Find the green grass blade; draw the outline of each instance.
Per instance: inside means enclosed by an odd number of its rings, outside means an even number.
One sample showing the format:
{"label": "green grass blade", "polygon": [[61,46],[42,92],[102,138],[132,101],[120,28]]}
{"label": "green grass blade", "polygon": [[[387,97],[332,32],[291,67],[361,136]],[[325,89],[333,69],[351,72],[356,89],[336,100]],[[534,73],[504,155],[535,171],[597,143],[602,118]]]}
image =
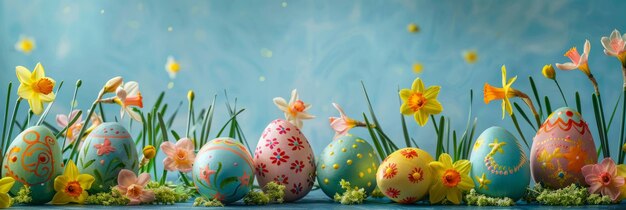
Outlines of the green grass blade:
{"label": "green grass blade", "polygon": [[530,120],[526,114],[523,110],[519,105],[517,102],[513,102],[514,106],[518,112],[523,118],[531,127],[536,133],[537,129],[534,125]]}
{"label": "green grass blade", "polygon": [[[529,81],[533,92],[533,94],[538,104],[539,110],[539,114],[542,118],[543,116],[543,112],[540,97],[537,90],[535,83],[532,77],[529,77]],[[549,115],[550,112],[546,110],[545,114]]]}
{"label": "green grass blade", "polygon": [[514,112],[513,114],[512,112],[511,118],[513,122],[518,133],[522,139],[527,148],[530,148],[529,144],[528,144],[526,139],[520,127],[516,117]]}
{"label": "green grass blade", "polygon": [[549,116],[549,113],[552,113],[552,110],[549,98],[546,95],[544,99],[545,99],[546,114],[547,112],[548,114]]}
{"label": "green grass blade", "polygon": [[373,143],[381,159],[379,160],[384,160],[387,155],[383,150],[381,144],[378,139],[373,129],[371,128],[370,123],[365,113],[363,113],[364,120],[367,126],[365,127],[367,128]]}
{"label": "green grass blade", "polygon": [[582,115],[581,101],[579,92],[576,92],[575,96],[576,104],[577,111]]}

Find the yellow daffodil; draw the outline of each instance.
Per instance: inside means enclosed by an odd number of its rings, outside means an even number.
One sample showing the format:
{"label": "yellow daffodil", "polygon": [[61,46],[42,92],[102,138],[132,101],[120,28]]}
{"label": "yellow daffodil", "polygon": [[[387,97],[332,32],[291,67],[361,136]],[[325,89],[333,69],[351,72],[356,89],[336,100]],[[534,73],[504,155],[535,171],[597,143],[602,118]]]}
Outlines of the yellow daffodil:
{"label": "yellow daffodil", "polygon": [[515,81],[517,77],[516,76],[512,78],[507,81],[506,71],[506,67],[503,65],[501,69],[502,71],[502,88],[497,88],[492,86],[485,82],[484,89],[484,101],[487,105],[491,100],[502,99],[502,108],[503,112],[502,116],[503,120],[507,112],[510,116],[513,111],[511,103],[510,98],[523,96],[525,94],[511,87]]}
{"label": "yellow daffodil", "polygon": [[0,208],[7,208],[11,206],[11,199],[8,193],[13,186],[15,182],[15,179],[11,177],[5,177],[1,179],[0,180]]}
{"label": "yellow daffodil", "polygon": [[411,33],[416,33],[420,31],[420,29],[418,25],[414,23],[410,23],[407,27],[407,30]]}
{"label": "yellow daffodil", "polygon": [[30,37],[26,36],[21,36],[19,40],[16,42],[15,47],[16,50],[21,52],[25,54],[29,54],[36,48],[36,44],[34,39]]}
{"label": "yellow daffodil", "polygon": [[412,67],[412,69],[415,74],[419,74],[422,73],[423,69],[423,65],[420,63],[414,63]]}
{"label": "yellow daffodil", "polygon": [[463,192],[474,188],[474,183],[469,175],[471,166],[471,163],[467,160],[460,160],[452,164],[452,159],[449,154],[444,153],[439,156],[439,161],[434,161],[428,164],[435,176],[433,184],[429,190],[430,198],[430,203],[433,204],[438,203],[445,199],[455,204],[460,204]]}
{"label": "yellow daffodil", "polygon": [[76,166],[71,159],[66,166],[63,174],[55,178],[54,183],[54,188],[56,193],[52,200],[52,204],[66,204],[71,202],[76,203],[82,204],[88,196],[87,190],[91,189],[91,186],[95,179],[92,175],[86,174],[79,174],[78,170]]}
{"label": "yellow daffodil", "polygon": [[180,71],[180,64],[175,59],[173,56],[169,56],[165,65],[165,68],[169,75],[171,79],[174,79],[179,71]]}
{"label": "yellow daffodil", "polygon": [[22,98],[28,100],[29,105],[34,114],[38,115],[43,112],[43,102],[52,102],[55,98],[55,94],[53,93],[53,89],[55,85],[55,81],[51,78],[45,76],[45,72],[43,66],[38,62],[35,68],[32,73],[26,68],[22,66],[16,66],[16,72],[20,85],[18,89],[18,95]]}
{"label": "yellow daffodil", "polygon": [[466,62],[470,64],[476,63],[478,60],[478,54],[475,50],[471,50],[463,53],[463,56]]}
{"label": "yellow daffodil", "polygon": [[443,109],[442,105],[440,103],[437,99],[438,94],[440,90],[440,86],[432,86],[425,88],[423,83],[420,78],[416,78],[413,83],[411,89],[402,89],[399,93],[401,98],[403,102],[400,108],[400,112],[404,115],[414,115],[415,120],[420,126],[424,126],[428,121],[429,115],[436,114],[440,113]]}
{"label": "yellow daffodil", "polygon": [[156,155],[156,149],[155,147],[151,145],[148,145],[144,147],[142,151],[145,158],[149,159],[153,159]]}
{"label": "yellow daffodil", "polygon": [[555,80],[556,75],[555,70],[551,64],[547,64],[549,65],[545,65],[542,70],[542,73],[544,77],[552,80]]}

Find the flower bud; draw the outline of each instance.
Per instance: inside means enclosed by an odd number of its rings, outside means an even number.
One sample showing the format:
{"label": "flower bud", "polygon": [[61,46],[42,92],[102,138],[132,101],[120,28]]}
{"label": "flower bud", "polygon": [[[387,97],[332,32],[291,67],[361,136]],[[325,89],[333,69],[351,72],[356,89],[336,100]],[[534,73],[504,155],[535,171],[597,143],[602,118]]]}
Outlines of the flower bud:
{"label": "flower bud", "polygon": [[108,80],[103,89],[104,91],[104,93],[111,93],[115,92],[118,87],[122,84],[123,80],[123,78],[119,76],[118,76]]}
{"label": "flower bud", "polygon": [[542,72],[543,76],[549,79],[555,80],[555,71],[551,64],[550,64],[543,66]]}
{"label": "flower bud", "polygon": [[189,101],[190,102],[191,102],[195,99],[195,95],[193,90],[189,90],[187,96],[187,97]]}
{"label": "flower bud", "polygon": [[143,152],[144,158],[149,159],[153,159],[156,155],[156,148],[154,146],[150,145],[143,147]]}

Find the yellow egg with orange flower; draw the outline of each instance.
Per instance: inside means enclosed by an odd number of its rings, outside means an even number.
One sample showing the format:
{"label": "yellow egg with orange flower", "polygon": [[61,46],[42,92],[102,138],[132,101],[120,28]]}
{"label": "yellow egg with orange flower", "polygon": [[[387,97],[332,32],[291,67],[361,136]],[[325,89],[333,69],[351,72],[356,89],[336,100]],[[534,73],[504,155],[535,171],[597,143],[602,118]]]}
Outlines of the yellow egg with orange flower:
{"label": "yellow egg with orange flower", "polygon": [[433,178],[431,171],[428,164],[433,161],[433,157],[425,151],[417,148],[403,148],[389,155],[380,165],[376,174],[377,185],[384,195],[395,202],[407,204],[414,203],[422,199],[427,194]]}

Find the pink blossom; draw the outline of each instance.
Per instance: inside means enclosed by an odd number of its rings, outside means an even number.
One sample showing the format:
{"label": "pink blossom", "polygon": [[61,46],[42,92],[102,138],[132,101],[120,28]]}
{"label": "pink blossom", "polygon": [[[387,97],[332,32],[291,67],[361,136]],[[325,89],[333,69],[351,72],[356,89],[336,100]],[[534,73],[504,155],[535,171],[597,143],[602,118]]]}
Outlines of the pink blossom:
{"label": "pink blossom", "polygon": [[151,180],[149,173],[141,173],[138,178],[134,172],[126,169],[122,169],[119,173],[118,178],[118,184],[115,188],[122,194],[130,199],[129,205],[137,205],[143,203],[149,203],[155,200],[155,195],[153,191],[145,189],[146,185]]}
{"label": "pink blossom", "polygon": [[195,159],[194,146],[192,141],[187,138],[183,138],[178,141],[174,144],[170,142],[163,142],[160,147],[167,157],[163,161],[166,170],[171,171],[178,170],[185,173],[191,171],[193,163]]}
{"label": "pink blossom", "polygon": [[590,185],[588,189],[590,193],[599,193],[604,196],[609,196],[615,202],[620,195],[620,189],[624,184],[624,177],[617,176],[617,171],[615,163],[611,158],[605,158],[601,163],[597,164],[590,164],[585,166],[581,169],[583,174],[585,178],[586,183]]}
{"label": "pink blossom", "polygon": [[365,124],[363,123],[348,117],[347,116],[343,110],[338,104],[334,103],[332,103],[334,107],[338,110],[340,114],[340,118],[334,117],[329,117],[330,125],[335,132],[335,138],[348,134],[349,130],[357,126],[364,126]]}

